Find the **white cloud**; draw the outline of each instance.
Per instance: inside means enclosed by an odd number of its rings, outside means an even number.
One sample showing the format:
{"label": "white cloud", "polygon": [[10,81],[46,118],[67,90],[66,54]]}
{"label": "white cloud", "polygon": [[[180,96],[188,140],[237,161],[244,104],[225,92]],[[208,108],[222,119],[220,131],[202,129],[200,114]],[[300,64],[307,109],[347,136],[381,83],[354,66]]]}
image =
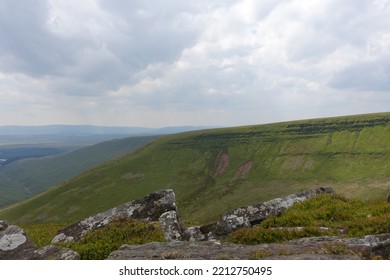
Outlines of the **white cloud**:
{"label": "white cloud", "polygon": [[81,1],[18,1],[4,0],[0,5],[0,98],[0,109],[6,116],[1,123],[87,123],[113,125],[143,125],[156,126],[188,124],[238,125],[322,116],[381,111],[389,111],[390,61],[389,0],[305,1],[256,1],[252,0],[232,1],[124,1],[93,0]]}

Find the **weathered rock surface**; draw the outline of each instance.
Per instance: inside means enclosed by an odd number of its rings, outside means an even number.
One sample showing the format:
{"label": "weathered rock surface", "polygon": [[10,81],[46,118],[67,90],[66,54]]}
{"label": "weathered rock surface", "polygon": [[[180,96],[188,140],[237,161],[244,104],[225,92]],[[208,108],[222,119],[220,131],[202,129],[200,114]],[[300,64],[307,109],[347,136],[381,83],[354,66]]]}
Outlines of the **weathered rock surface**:
{"label": "weathered rock surface", "polygon": [[33,259],[40,260],[78,260],[80,259],[80,255],[76,252],[70,249],[61,247],[54,245],[49,245],[34,251],[34,254]]}
{"label": "weathered rock surface", "polygon": [[8,226],[8,225],[7,221],[3,220],[0,220],[0,231],[1,231],[5,230]]}
{"label": "weathered rock surface", "polygon": [[163,230],[165,239],[168,241],[180,240],[182,239],[182,235],[183,227],[181,223],[178,219],[177,212],[172,210],[164,213],[160,216],[159,221]]}
{"label": "weathered rock surface", "polygon": [[196,226],[192,227],[190,227],[184,230],[184,231],[182,234],[182,240],[195,242],[196,241],[205,241],[207,240],[207,236],[205,234],[201,232],[200,227]]}
{"label": "weathered rock surface", "polygon": [[258,224],[270,216],[279,216],[283,211],[297,203],[317,195],[326,193],[331,194],[336,193],[330,188],[318,188],[287,196],[282,198],[278,198],[259,204],[237,208],[221,216],[215,227],[215,234],[218,236],[225,236],[240,228],[253,226]]}
{"label": "weathered rock surface", "polygon": [[380,235],[373,235],[360,238],[320,237],[306,238],[295,240],[280,244],[264,244],[249,246],[227,243],[209,242],[211,241],[201,242],[176,241],[164,243],[155,242],[141,245],[124,245],[109,255],[108,259],[125,260],[138,259],[242,259],[278,259],[307,260],[311,259],[316,260],[363,259],[371,259],[376,257],[385,258],[389,258],[390,242],[390,234],[384,234]]}
{"label": "weathered rock surface", "polygon": [[[4,230],[0,231],[0,259],[7,260],[16,260],[31,259],[34,253],[35,247],[31,240],[27,237],[23,229],[19,227],[14,225],[9,225]],[[6,223],[3,225],[7,225]]]}
{"label": "weathered rock surface", "polygon": [[141,219],[147,221],[159,221],[164,231],[164,234],[167,241],[179,240],[190,241],[213,241],[223,236],[225,236],[242,227],[250,227],[259,223],[263,220],[272,215],[280,215],[282,212],[296,203],[322,193],[335,193],[331,188],[319,188],[287,196],[283,198],[279,198],[260,204],[243,207],[230,211],[222,216],[218,222],[213,224],[199,227],[184,228],[178,217],[174,191],[170,189],[158,191],[147,196],[141,199],[135,200],[114,208],[90,217],[59,231],[57,235],[53,238],[52,243],[66,242],[82,238],[86,233],[105,226],[110,222],[118,218]]}
{"label": "weathered rock surface", "polygon": [[208,241],[204,242],[173,241],[173,242],[162,243],[156,242],[140,245],[124,245],[119,248],[119,250],[112,252],[107,259],[125,260],[138,259],[213,259],[222,259],[226,258],[233,259],[243,259],[247,258],[247,254],[248,252],[246,247],[235,244],[225,244],[221,245],[218,243]]}
{"label": "weathered rock surface", "polygon": [[67,248],[64,248],[52,245],[37,249],[33,243],[26,234],[24,230],[18,226],[12,225],[8,226],[8,224],[1,221],[0,225],[4,225],[7,227],[5,229],[0,231],[0,260],[28,260],[32,259],[37,260],[76,260],[80,259],[80,255],[72,250]]}
{"label": "weathered rock surface", "polygon": [[165,190],[161,190],[150,194],[143,198],[132,201],[99,214],[87,218],[64,229],[59,231],[52,241],[52,243],[65,242],[79,239],[87,233],[95,229],[100,228],[107,224],[111,221],[118,218],[140,219],[146,221],[158,221],[162,214],[169,211],[177,211],[175,200],[175,193],[170,189]]}

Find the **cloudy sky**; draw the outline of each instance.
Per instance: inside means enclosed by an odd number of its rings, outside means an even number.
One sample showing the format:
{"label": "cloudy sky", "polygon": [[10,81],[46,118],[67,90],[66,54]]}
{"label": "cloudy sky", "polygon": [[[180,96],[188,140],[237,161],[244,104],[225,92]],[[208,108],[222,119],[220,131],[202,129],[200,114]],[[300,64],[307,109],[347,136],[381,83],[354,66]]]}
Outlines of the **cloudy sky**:
{"label": "cloudy sky", "polygon": [[142,126],[157,127],[177,125],[208,125],[231,126],[263,123],[296,119],[390,111],[390,0],[226,0],[222,1],[204,0],[189,1],[177,0],[17,0],[0,0],[0,124],[38,125],[47,124],[87,124],[121,126]]}

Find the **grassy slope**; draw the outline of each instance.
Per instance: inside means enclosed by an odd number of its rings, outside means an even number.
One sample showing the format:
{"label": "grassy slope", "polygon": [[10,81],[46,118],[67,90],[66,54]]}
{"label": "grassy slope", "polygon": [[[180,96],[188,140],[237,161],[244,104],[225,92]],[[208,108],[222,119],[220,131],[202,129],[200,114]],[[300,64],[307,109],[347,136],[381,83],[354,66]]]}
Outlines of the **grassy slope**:
{"label": "grassy slope", "polygon": [[[28,195],[24,190],[22,186],[18,185],[13,182],[9,181],[4,175],[0,173],[0,207],[4,205],[9,205],[18,201],[28,198]],[[9,187],[12,186],[11,188]]]}
{"label": "grassy slope", "polygon": [[[0,218],[5,218],[13,222],[73,222],[87,216],[107,209],[162,188],[173,188],[176,193],[182,218],[200,223],[213,221],[223,212],[235,207],[267,200],[317,186],[329,185],[345,196],[371,200],[385,197],[390,191],[390,114],[381,114],[356,116],[302,121],[193,132],[161,137],[137,152],[106,163],[36,197],[18,205],[0,211]],[[216,177],[215,172],[221,164],[221,157],[225,152],[229,157],[229,164],[224,173]],[[252,162],[252,170],[241,176],[237,175],[238,170],[247,162]]]}
{"label": "grassy slope", "polygon": [[58,184],[102,163],[106,161],[127,153],[140,147],[152,141],[155,137],[149,136],[143,137],[131,137],[122,139],[112,140],[90,146],[65,154],[41,158],[28,159],[16,161],[0,168],[0,189],[1,191],[0,206],[19,201],[45,190],[54,185]]}

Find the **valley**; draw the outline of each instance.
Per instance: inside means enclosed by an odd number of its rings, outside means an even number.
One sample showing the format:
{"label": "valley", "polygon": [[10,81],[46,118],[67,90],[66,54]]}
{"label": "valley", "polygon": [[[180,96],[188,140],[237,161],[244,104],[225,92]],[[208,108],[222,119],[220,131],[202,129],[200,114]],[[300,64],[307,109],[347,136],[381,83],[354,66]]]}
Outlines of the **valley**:
{"label": "valley", "polygon": [[375,114],[308,120],[230,128],[211,129],[161,136],[134,152],[121,156],[89,170],[30,199],[4,209],[0,211],[0,219],[5,219],[17,223],[42,223],[53,222],[70,223],[143,196],[159,189],[172,188],[176,194],[181,217],[187,224],[203,224],[217,220],[220,214],[233,208],[265,201],[312,188],[327,186],[331,187],[338,193],[350,198],[356,198],[368,201],[384,200],[390,192],[390,113]]}
{"label": "valley", "polygon": [[156,136],[146,136],[142,137],[131,137],[120,139],[116,139],[85,147],[80,148],[70,147],[52,148],[48,147],[36,147],[8,148],[8,153],[3,154],[9,158],[0,165],[0,190],[2,194],[0,197],[0,207],[15,203],[46,190],[55,185],[63,182],[77,175],[106,161],[127,153],[132,151],[148,143],[153,140]]}

